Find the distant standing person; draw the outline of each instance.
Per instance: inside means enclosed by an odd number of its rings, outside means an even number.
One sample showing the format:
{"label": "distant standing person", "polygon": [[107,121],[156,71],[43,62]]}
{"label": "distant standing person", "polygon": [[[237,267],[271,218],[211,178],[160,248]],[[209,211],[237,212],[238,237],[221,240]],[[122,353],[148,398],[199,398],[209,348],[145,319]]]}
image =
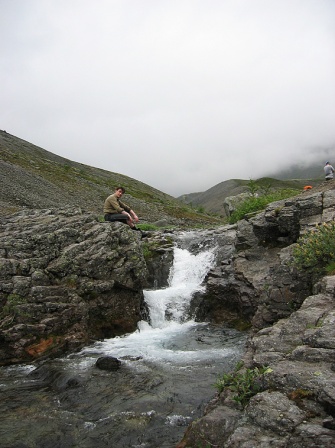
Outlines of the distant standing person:
{"label": "distant standing person", "polygon": [[105,201],[103,210],[104,216],[105,221],[113,222],[117,221],[122,222],[127,224],[134,230],[141,231],[135,226],[134,222],[138,222],[138,218],[134,211],[126,204],[120,201],[120,199],[125,192],[125,189],[122,187],[116,187],[114,194],[110,195]]}
{"label": "distant standing person", "polygon": [[325,167],[324,165],[325,179],[327,180],[329,180],[333,179],[334,175],[334,168],[330,165],[329,161],[327,161]]}

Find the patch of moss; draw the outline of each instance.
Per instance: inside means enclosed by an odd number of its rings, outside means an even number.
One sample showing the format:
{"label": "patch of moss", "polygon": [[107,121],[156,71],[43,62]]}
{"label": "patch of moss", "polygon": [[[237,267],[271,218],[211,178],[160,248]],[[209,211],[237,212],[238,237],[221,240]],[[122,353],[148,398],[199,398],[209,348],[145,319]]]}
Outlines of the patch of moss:
{"label": "patch of moss", "polygon": [[143,243],[141,247],[142,247],[143,257],[144,255],[145,260],[148,260],[152,258],[153,254],[152,249],[151,251],[150,247],[148,243]]}
{"label": "patch of moss", "polygon": [[27,300],[23,297],[17,294],[9,294],[7,298],[6,303],[4,306],[0,315],[1,318],[8,316],[14,316],[18,314],[18,305],[26,304]]}
{"label": "patch of moss", "polygon": [[232,320],[230,323],[232,327],[239,331],[246,331],[250,329],[252,327],[251,322],[246,320],[242,318],[239,318]]}
{"label": "patch of moss", "polygon": [[289,393],[288,396],[289,399],[295,401],[301,401],[301,400],[306,398],[310,398],[313,396],[313,392],[309,390],[300,388],[297,389]]}

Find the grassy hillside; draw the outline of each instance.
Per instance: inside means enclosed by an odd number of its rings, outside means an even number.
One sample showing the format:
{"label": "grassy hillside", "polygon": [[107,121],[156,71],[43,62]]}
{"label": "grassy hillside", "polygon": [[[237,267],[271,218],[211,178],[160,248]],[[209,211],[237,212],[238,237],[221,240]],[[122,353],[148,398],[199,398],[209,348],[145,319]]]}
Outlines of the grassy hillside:
{"label": "grassy hillside", "polygon": [[[225,216],[225,211],[223,205],[225,198],[249,191],[249,186],[250,180],[232,179],[220,183],[214,186],[205,192],[188,194],[179,197],[179,199],[190,205],[197,207],[203,207],[203,209],[210,213],[217,214],[223,217]],[[282,180],[266,177],[254,181],[259,187],[261,191],[275,191],[281,189],[289,189],[301,191],[305,185],[312,185],[314,188],[324,181],[324,177],[317,179],[294,179]]]}
{"label": "grassy hillside", "polygon": [[[105,198],[114,191],[115,186],[122,185],[127,190],[123,200],[137,211],[142,221],[150,223],[163,219],[171,224],[188,227],[209,225],[213,223],[222,224],[220,217],[225,217],[223,203],[226,197],[238,195],[249,190],[248,185],[251,180],[233,179],[222,182],[203,192],[187,194],[176,199],[142,182],[122,174],[116,173],[75,162],[59,156],[3,131],[0,131],[0,205],[2,214],[12,213],[25,208],[61,208],[75,206],[102,216],[102,209]],[[263,189],[293,189],[302,190],[303,186],[307,184],[317,187],[323,180],[323,175],[313,179],[306,177],[305,179],[283,180],[285,173],[281,173],[282,180],[266,177],[254,181]],[[299,174],[294,168],[289,173]],[[315,172],[321,169],[315,166]]]}
{"label": "grassy hillside", "polygon": [[113,192],[116,186],[121,185],[127,190],[123,200],[136,210],[142,221],[151,223],[164,218],[171,224],[186,226],[209,225],[214,221],[220,224],[220,220],[196,211],[178,200],[146,184],[122,174],[111,172],[72,161],[59,156],[3,131],[0,131],[0,205],[2,214],[9,214],[27,208],[62,208],[75,206],[102,216],[103,203],[107,196]]}

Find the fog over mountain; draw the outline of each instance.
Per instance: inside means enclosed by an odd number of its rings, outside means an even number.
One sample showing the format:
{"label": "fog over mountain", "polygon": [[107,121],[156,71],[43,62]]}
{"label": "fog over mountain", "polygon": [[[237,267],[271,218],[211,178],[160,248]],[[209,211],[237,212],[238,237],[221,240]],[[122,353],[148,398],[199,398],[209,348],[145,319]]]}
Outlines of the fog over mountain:
{"label": "fog over mountain", "polygon": [[295,164],[317,162],[322,166],[328,151],[330,160],[335,148],[334,118],[335,114],[335,2],[331,0],[208,0],[173,0],[162,2],[147,0],[66,0],[13,0],[1,2],[0,48],[1,54],[0,128],[68,159],[114,172],[124,173],[173,196],[196,191],[204,191],[227,179],[247,179],[270,175]]}

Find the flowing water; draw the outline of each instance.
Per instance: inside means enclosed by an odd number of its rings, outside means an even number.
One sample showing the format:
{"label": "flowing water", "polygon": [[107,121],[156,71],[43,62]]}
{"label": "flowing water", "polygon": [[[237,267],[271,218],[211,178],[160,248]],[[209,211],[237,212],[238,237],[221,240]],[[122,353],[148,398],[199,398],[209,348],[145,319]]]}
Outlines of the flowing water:
{"label": "flowing water", "polygon": [[[175,446],[192,420],[200,417],[206,404],[216,393],[213,385],[220,374],[233,368],[243,353],[246,335],[232,329],[188,320],[190,300],[194,292],[201,289],[201,284],[206,274],[214,262],[214,250],[210,248],[194,254],[185,249],[176,247],[173,267],[170,274],[169,287],[161,290],[145,291],[145,299],[150,311],[150,322],[139,322],[138,331],[128,335],[102,341],[86,348],[80,352],[61,359],[49,361],[40,366],[14,366],[0,369],[1,416],[0,423],[0,448],[65,448],[69,447],[98,448],[110,447],[117,448],[171,448]],[[110,355],[122,360],[121,369],[109,372],[94,367],[97,358],[104,355]]]}

